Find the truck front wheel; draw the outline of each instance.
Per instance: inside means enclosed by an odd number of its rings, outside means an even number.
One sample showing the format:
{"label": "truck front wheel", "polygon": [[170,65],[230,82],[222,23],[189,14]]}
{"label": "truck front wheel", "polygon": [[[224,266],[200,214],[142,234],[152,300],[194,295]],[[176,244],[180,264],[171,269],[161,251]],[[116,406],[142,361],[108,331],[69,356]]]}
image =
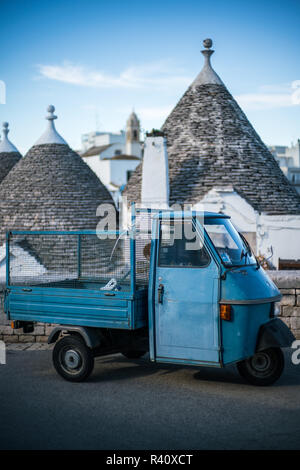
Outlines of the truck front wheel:
{"label": "truck front wheel", "polygon": [[237,367],[240,374],[247,382],[253,385],[258,385],[262,386],[271,385],[280,378],[284,368],[284,357],[280,348],[274,347],[258,352],[253,356],[245,360],[238,363]]}
{"label": "truck front wheel", "polygon": [[60,376],[69,381],[76,382],[80,382],[85,380],[89,377],[93,370],[94,364],[94,358],[91,349],[86,346],[83,340],[76,336],[71,335],[64,337],[56,343],[53,352],[53,363],[56,370]]}

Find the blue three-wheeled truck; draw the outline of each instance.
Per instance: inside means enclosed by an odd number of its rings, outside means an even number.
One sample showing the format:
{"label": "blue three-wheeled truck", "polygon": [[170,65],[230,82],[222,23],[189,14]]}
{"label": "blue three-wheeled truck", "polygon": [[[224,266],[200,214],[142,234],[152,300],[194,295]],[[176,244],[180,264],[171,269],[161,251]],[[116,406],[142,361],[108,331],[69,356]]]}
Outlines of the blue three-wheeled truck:
{"label": "blue three-wheeled truck", "polygon": [[294,337],[286,325],[276,317],[281,294],[257,261],[244,237],[236,231],[228,216],[222,214],[208,213],[137,210],[133,208],[132,225],[127,231],[71,231],[12,231],[7,233],[7,277],[5,308],[13,328],[22,328],[26,332],[32,332],[37,323],[56,324],[48,339],[48,343],[55,343],[53,350],[53,362],[58,374],[70,381],[82,381],[88,378],[93,369],[95,357],[117,353],[121,353],[128,358],[139,358],[148,352],[152,362],[200,366],[224,367],[235,363],[242,377],[253,385],[271,385],[281,376],[284,366],[282,347],[291,347]]}

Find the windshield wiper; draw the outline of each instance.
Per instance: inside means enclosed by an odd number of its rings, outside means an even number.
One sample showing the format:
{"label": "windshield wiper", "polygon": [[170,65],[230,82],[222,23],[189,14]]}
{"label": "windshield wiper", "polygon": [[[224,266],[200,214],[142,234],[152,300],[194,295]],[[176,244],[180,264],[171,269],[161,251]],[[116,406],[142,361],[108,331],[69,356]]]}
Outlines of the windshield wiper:
{"label": "windshield wiper", "polygon": [[227,272],[234,271],[232,270],[240,269],[247,265],[247,257],[254,256],[254,257],[256,261],[256,269],[259,269],[260,267],[259,261],[253,253],[249,244],[245,237],[244,237],[242,233],[238,232],[246,248],[246,250],[242,249],[241,254],[241,261],[244,257],[245,259],[245,264],[240,266],[234,266],[227,268],[224,272],[221,277],[221,279],[225,281]]}
{"label": "windshield wiper", "polygon": [[260,267],[260,266],[259,262],[257,258],[252,251],[250,245],[242,233],[239,232],[239,234],[244,243],[246,247],[246,251],[245,253],[243,249],[241,255],[241,260],[245,255],[245,265],[246,263],[246,258],[247,254],[250,258],[250,255],[254,256],[254,257],[256,261],[256,267],[257,271]]}
{"label": "windshield wiper", "polygon": [[249,256],[249,255],[248,251],[244,251],[242,248],[241,255],[240,259],[243,260],[241,259],[245,258],[245,264],[246,266],[247,256]]}

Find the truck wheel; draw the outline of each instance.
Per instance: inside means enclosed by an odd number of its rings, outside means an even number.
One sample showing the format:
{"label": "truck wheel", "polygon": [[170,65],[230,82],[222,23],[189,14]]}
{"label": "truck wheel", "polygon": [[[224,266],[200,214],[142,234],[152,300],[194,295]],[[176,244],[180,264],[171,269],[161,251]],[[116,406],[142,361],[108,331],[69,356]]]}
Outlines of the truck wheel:
{"label": "truck wheel", "polygon": [[56,343],[53,352],[53,363],[56,370],[64,379],[74,382],[80,382],[86,380],[92,372],[94,365],[94,359],[93,354],[90,348],[88,348],[82,340],[76,336],[70,335],[63,338]]}
{"label": "truck wheel", "polygon": [[129,359],[137,359],[145,355],[146,353],[146,351],[133,350],[129,350],[129,351],[122,352],[123,356],[124,356]]}
{"label": "truck wheel", "polygon": [[280,348],[269,348],[269,349],[257,352],[255,355],[245,360],[238,363],[237,367],[240,374],[248,383],[261,386],[271,385],[280,378],[284,368],[284,357]]}

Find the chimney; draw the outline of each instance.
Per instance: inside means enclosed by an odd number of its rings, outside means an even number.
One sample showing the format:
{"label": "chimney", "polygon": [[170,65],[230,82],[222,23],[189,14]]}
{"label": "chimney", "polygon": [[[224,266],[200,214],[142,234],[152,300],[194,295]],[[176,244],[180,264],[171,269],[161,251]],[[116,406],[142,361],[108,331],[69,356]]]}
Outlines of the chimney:
{"label": "chimney", "polygon": [[168,163],[168,158],[166,140],[162,132],[154,131],[150,134],[147,134],[144,146],[144,152],[142,178],[141,203],[143,207],[162,208],[169,208],[169,186]]}

